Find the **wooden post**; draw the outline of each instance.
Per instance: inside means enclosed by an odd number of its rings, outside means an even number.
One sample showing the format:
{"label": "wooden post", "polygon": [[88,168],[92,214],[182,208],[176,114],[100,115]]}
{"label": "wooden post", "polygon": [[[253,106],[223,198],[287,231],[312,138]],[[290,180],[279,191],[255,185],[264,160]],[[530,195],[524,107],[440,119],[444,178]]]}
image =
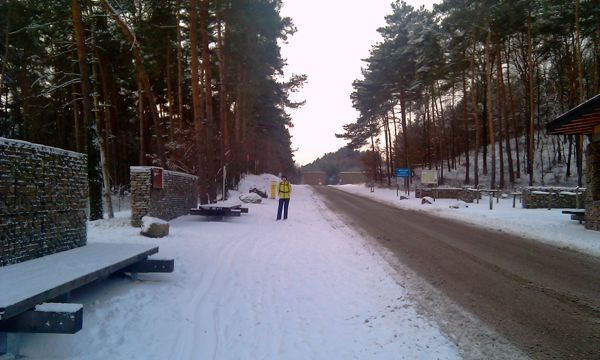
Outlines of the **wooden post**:
{"label": "wooden post", "polygon": [[6,354],[8,351],[8,334],[4,332],[0,332],[0,356]]}
{"label": "wooden post", "polygon": [[490,191],[489,194],[489,210],[493,210],[493,199],[494,195],[493,191]]}
{"label": "wooden post", "polygon": [[226,165],[223,165],[223,173],[222,192],[222,201],[223,201],[227,200],[226,193],[226,182],[227,170]]}
{"label": "wooden post", "polygon": [[3,332],[0,332],[0,359],[3,359],[5,357],[2,355],[9,355],[8,359],[19,358],[20,342],[21,335],[19,334]]}

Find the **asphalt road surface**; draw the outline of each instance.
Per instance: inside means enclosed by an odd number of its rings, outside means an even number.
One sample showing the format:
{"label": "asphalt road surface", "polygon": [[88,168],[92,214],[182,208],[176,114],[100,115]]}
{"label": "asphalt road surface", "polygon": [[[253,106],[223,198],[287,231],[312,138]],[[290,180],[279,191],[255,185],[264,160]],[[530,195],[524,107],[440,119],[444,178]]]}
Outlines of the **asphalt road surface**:
{"label": "asphalt road surface", "polygon": [[314,187],[330,208],[344,217],[349,224],[366,233],[392,252],[403,263],[454,302],[493,329],[526,355],[534,359],[600,359],[600,258],[594,257],[509,235],[502,232],[483,229],[413,211],[403,210],[329,187]]}

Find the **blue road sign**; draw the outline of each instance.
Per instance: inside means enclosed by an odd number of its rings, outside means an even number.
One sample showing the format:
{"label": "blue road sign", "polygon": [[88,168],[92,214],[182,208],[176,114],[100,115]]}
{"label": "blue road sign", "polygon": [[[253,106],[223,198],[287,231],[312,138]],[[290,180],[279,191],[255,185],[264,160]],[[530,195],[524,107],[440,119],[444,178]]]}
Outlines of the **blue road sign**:
{"label": "blue road sign", "polygon": [[410,169],[408,168],[396,168],[396,177],[410,177]]}

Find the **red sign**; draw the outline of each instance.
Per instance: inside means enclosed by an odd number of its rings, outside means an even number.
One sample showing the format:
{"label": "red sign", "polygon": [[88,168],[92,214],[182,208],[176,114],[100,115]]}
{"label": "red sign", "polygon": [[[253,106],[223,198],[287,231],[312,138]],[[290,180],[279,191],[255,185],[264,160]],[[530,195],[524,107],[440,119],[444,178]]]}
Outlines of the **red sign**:
{"label": "red sign", "polygon": [[154,167],[151,172],[152,180],[152,188],[155,189],[163,189],[163,170],[162,168]]}

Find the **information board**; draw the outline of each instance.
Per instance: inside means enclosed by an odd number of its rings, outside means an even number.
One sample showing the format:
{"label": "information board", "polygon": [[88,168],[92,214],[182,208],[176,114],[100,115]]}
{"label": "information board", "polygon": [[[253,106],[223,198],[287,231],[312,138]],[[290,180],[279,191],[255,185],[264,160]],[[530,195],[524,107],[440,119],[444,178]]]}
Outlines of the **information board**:
{"label": "information board", "polygon": [[424,184],[433,184],[437,185],[438,183],[438,171],[436,170],[422,170],[421,175],[421,183]]}

